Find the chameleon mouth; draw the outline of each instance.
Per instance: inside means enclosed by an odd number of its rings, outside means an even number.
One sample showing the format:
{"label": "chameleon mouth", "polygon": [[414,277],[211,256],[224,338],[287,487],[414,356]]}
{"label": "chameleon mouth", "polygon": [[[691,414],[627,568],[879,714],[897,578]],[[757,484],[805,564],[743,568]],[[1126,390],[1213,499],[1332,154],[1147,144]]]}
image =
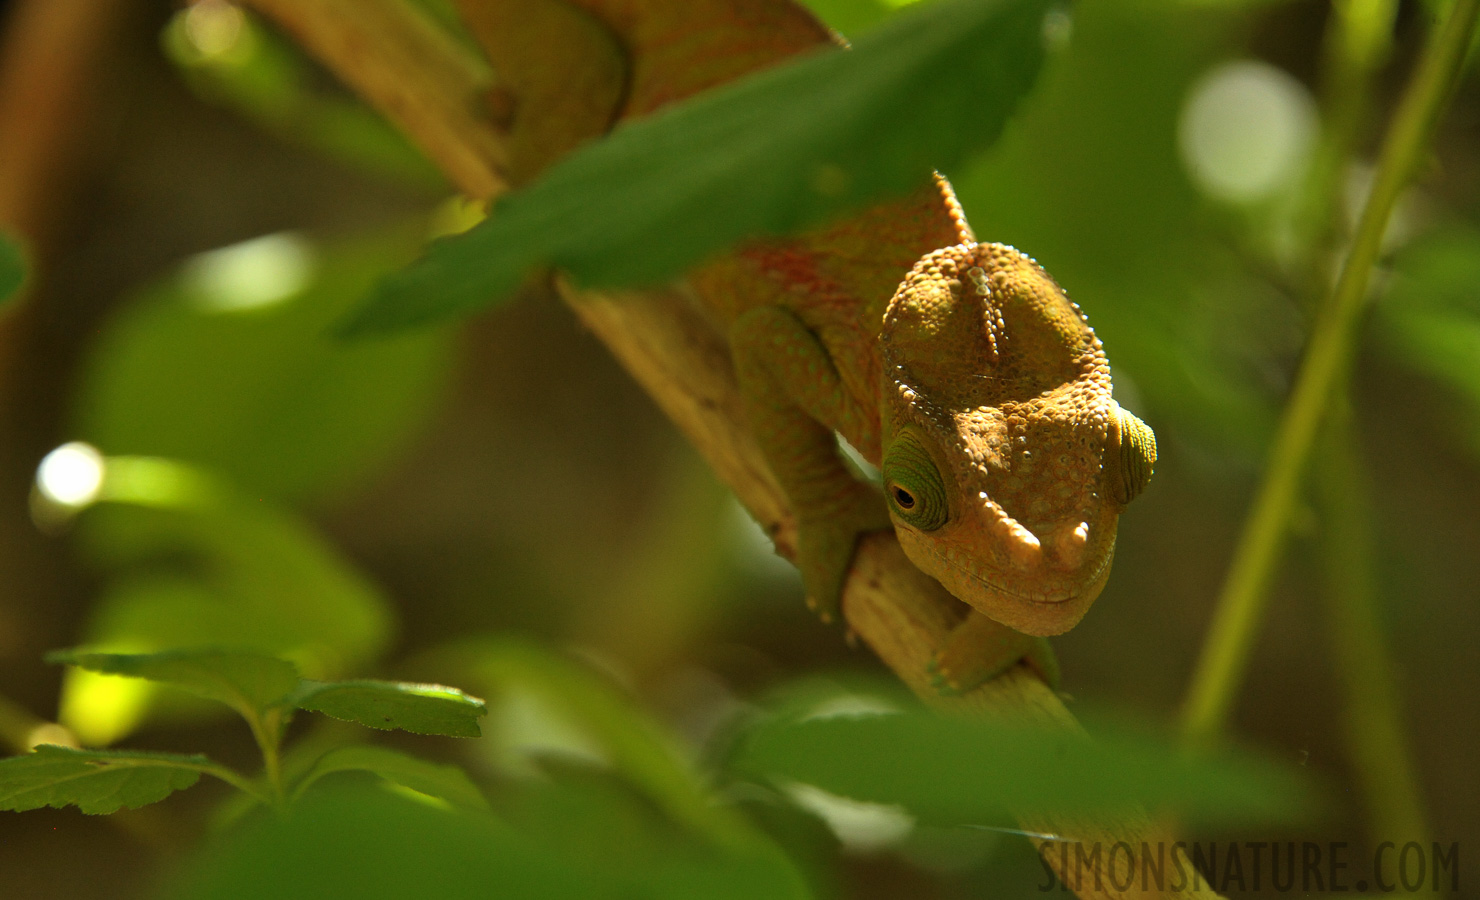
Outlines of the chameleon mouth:
{"label": "chameleon mouth", "polygon": [[[1082,586],[1070,590],[1050,592],[1046,591],[1028,592],[1017,590],[989,577],[981,568],[966,564],[953,553],[943,553],[928,542],[920,542],[922,546],[937,560],[946,567],[980,585],[990,592],[1021,602],[1044,607],[1056,607],[1082,598],[1085,592]],[[1113,554],[1105,554],[1091,571],[1079,580],[1080,585],[1091,586],[1098,583],[1110,565]]]}

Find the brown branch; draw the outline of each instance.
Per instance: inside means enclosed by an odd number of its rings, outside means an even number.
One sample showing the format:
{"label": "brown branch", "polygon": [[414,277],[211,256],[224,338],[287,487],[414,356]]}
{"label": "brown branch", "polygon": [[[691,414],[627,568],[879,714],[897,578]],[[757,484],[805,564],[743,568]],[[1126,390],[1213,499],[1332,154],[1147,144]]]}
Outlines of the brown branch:
{"label": "brown branch", "polygon": [[90,123],[91,102],[106,56],[104,49],[128,5],[114,0],[30,0],[13,5],[0,49],[0,223],[39,243],[45,243],[58,217],[57,195],[86,141],[82,139]]}
{"label": "brown branch", "polygon": [[[778,552],[790,556],[796,525],[785,497],[743,422],[740,396],[725,341],[681,289],[600,293],[579,291],[561,281],[561,295],[664,410],[777,543]],[[425,39],[425,25],[408,24],[416,15],[398,0],[247,0],[249,5],[278,18],[350,85],[397,86],[391,106],[369,87],[362,92],[435,159],[478,160],[484,168],[466,171],[443,166],[454,183],[476,199],[490,199],[503,185],[497,161],[503,157],[486,146],[490,129],[481,121],[467,134],[465,118],[437,119],[484,89],[479,70],[459,45]],[[962,697],[944,698],[928,683],[926,666],[966,608],[908,562],[892,534],[876,534],[861,543],[844,595],[843,612],[849,629],[864,640],[892,670],[928,704],[951,714],[990,714],[1078,730],[1078,724],[1054,692],[1022,665]],[[1143,841],[1159,844],[1145,818],[1128,816],[1115,821],[1023,817],[1028,831],[1109,847],[1121,840],[1139,854]],[[1059,873],[1081,898],[1217,897],[1211,890],[1142,891],[1139,876],[1130,889],[1117,890],[1134,863],[1122,854],[1115,869],[1088,868],[1076,884],[1072,870]],[[1035,837],[1049,865],[1059,866],[1058,844]],[[427,59],[434,46],[458,59]],[[431,79],[415,70],[424,64],[443,74]],[[462,84],[445,81],[449,73],[468,73]],[[466,141],[456,153],[448,143]],[[353,39],[340,33],[353,28]]]}
{"label": "brown branch", "polygon": [[492,123],[488,110],[488,91],[494,82],[487,66],[417,10],[401,2],[363,2],[359,0],[251,0],[246,5],[254,7],[292,34],[304,47],[329,64],[338,76],[413,140],[456,186],[470,196],[486,200],[506,190],[507,152],[503,138]]}
{"label": "brown branch", "polygon": [[[0,228],[22,238],[29,246],[32,269],[43,268],[76,181],[76,172],[92,142],[87,139],[99,104],[96,96],[107,69],[109,44],[130,5],[119,0],[23,0],[11,6],[0,47]],[[0,313],[0,391],[9,388],[17,354],[28,328],[27,304],[11,301]],[[26,293],[39,281],[34,270]]]}

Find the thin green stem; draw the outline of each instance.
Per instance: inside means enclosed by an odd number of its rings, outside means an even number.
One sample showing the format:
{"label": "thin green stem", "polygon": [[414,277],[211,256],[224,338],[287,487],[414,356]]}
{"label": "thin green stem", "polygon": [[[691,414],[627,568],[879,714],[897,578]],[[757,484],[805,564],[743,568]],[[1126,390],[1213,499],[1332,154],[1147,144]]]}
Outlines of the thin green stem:
{"label": "thin green stem", "polygon": [[1321,553],[1330,641],[1343,692],[1345,742],[1370,812],[1369,830],[1375,840],[1416,841],[1427,847],[1430,841],[1418,781],[1402,725],[1401,704],[1378,608],[1376,561],[1378,551],[1370,500],[1370,480],[1357,451],[1347,402],[1333,403],[1319,447],[1323,463],[1315,472],[1315,484],[1322,512]]}
{"label": "thin green stem", "polygon": [[1304,249],[1301,271],[1304,281],[1299,293],[1308,313],[1313,313],[1330,290],[1330,277],[1345,230],[1340,216],[1345,173],[1360,135],[1370,116],[1372,79],[1390,54],[1392,29],[1398,0],[1333,0],[1322,50],[1321,94],[1322,124],[1320,139],[1312,155],[1296,224]]}
{"label": "thin green stem", "polygon": [[[1322,525],[1319,540],[1327,632],[1343,700],[1341,719],[1345,743],[1367,810],[1367,821],[1374,844],[1385,839],[1414,840],[1427,847],[1429,831],[1401,709],[1397,681],[1379,611],[1380,596],[1371,484],[1353,425],[1349,386],[1338,387],[1316,453],[1323,463],[1314,470],[1315,496]],[[1397,0],[1334,0],[1324,45],[1323,96],[1325,128],[1309,182],[1305,210],[1307,245],[1305,270],[1314,275],[1328,270],[1340,235],[1339,216],[1343,169],[1368,118],[1373,77],[1389,54]]]}
{"label": "thin green stem", "polygon": [[191,767],[219,779],[231,785],[266,806],[273,807],[277,805],[277,800],[273,795],[263,790],[258,783],[223,765],[215,763],[207,763]]}
{"label": "thin green stem", "polygon": [[282,773],[280,745],[283,730],[280,710],[273,709],[260,716],[256,710],[240,710],[246,719],[262,754],[264,763],[264,778],[271,791],[270,804],[282,811],[287,805]]}
{"label": "thin green stem", "polygon": [[1269,582],[1282,551],[1300,483],[1332,391],[1347,371],[1371,273],[1392,208],[1412,174],[1458,78],[1480,6],[1480,0],[1456,0],[1443,24],[1434,32],[1388,129],[1373,185],[1333,292],[1319,314],[1304,360],[1277,431],[1264,478],[1242,532],[1215,611],[1215,615],[1182,712],[1183,739],[1193,745],[1211,741],[1222,731],[1243,679],[1253,641],[1267,601]]}

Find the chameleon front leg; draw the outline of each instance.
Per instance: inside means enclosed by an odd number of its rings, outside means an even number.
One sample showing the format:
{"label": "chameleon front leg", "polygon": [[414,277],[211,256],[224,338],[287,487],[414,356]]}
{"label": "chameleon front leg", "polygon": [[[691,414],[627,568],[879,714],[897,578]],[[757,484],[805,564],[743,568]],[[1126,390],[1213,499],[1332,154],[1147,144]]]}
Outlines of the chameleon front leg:
{"label": "chameleon front leg", "polygon": [[838,613],[842,590],[860,534],[892,527],[880,492],[855,478],[841,456],[834,433],[865,414],[846,390],[830,356],[814,334],[792,313],[780,307],[762,307],[743,314],[732,327],[731,344],[747,416],[770,466],[794,507],[799,529],[795,563],[801,573],[809,605],[827,622]]}
{"label": "chameleon front leg", "polygon": [[1033,667],[1050,687],[1057,687],[1059,679],[1058,665],[1052,650],[1045,638],[1025,635],[995,621],[974,609],[948,636],[944,645],[931,661],[929,671],[934,687],[944,695],[954,695],[966,692],[994,678],[1021,660]]}

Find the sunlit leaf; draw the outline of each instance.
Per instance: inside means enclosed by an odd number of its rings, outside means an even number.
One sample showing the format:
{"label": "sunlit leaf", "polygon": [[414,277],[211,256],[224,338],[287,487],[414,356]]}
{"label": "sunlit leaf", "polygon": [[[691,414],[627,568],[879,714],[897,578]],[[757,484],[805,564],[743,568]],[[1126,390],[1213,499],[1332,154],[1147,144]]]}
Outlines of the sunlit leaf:
{"label": "sunlit leaf", "polygon": [[947,719],[923,711],[880,715],[843,715],[770,723],[756,729],[740,757],[743,770],[816,786],[839,796],[875,803],[899,805],[925,819],[949,822],[995,821],[1019,811],[1107,811],[1143,805],[1156,809],[1170,808],[1186,819],[1223,825],[1291,820],[1309,811],[1313,799],[1307,785],[1290,770],[1250,756],[1229,756],[1217,759],[1191,759],[1179,754],[1171,743],[1126,730],[1099,735],[1092,741],[1068,732],[1019,728],[984,720]]}
{"label": "sunlit leaf", "polygon": [[454,688],[438,685],[366,680],[326,683],[308,683],[293,699],[298,707],[381,730],[399,729],[416,733],[478,738],[481,733],[477,720],[487,712],[485,703]]}
{"label": "sunlit leaf", "polygon": [[157,802],[175,791],[193,786],[209,762],[204,756],[124,751],[80,750],[50,745],[40,745],[30,754],[0,759],[0,809],[22,811],[48,806],[59,807],[76,804],[86,814],[108,814],[123,808],[135,808]]}
{"label": "sunlit leaf", "polygon": [[455,807],[474,810],[487,809],[487,801],[461,768],[420,759],[386,748],[362,745],[352,745],[332,749],[320,756],[294,787],[295,793],[301,794],[317,781],[332,774],[351,771],[371,772],[390,782],[445,801]]}
{"label": "sunlit leaf", "polygon": [[24,252],[18,241],[10,235],[0,231],[0,306],[2,306],[18,292],[26,278],[27,267]]}
{"label": "sunlit leaf", "polygon": [[405,900],[410,897],[443,900],[486,900],[499,897],[526,900],[600,900],[617,896],[570,867],[561,847],[539,845],[489,816],[441,810],[379,790],[320,790],[307,795],[288,818],[263,817],[243,828],[233,830],[190,860],[188,871],[165,896],[174,900],[318,900],[353,897],[357,900]]}
{"label": "sunlit leaf", "polygon": [[62,651],[47,654],[48,662],[71,665],[94,672],[128,676],[171,685],[205,698],[223,703],[249,717],[279,703],[299,686],[299,675],[292,663],[275,657],[246,651],[209,649],[169,651],[151,654],[121,654]]}
{"label": "sunlit leaf", "polygon": [[423,236],[421,227],[333,244],[322,244],[297,234],[270,235],[192,258],[180,270],[133,297],[106,326],[85,362],[77,402],[76,433],[109,455],[137,454],[175,458],[210,468],[254,495],[284,499],[319,499],[340,493],[392,458],[433,414],[452,359],[451,335],[443,329],[392,340],[345,344],[326,337],[327,328],[380,277],[408,260]]}
{"label": "sunlit leaf", "polygon": [[530,188],[505,197],[487,221],[465,234],[434,243],[420,262],[384,282],[372,300],[352,317],[349,331],[367,332],[396,330],[481,306],[510,293],[533,267],[551,263],[590,285],[654,283],[749,234],[790,232],[884,195],[901,193],[926,183],[933,169],[949,169],[996,139],[1036,76],[1043,53],[1044,0],[959,0],[913,9],[860,39],[851,52],[828,47],[629,124],[566,158]]}

